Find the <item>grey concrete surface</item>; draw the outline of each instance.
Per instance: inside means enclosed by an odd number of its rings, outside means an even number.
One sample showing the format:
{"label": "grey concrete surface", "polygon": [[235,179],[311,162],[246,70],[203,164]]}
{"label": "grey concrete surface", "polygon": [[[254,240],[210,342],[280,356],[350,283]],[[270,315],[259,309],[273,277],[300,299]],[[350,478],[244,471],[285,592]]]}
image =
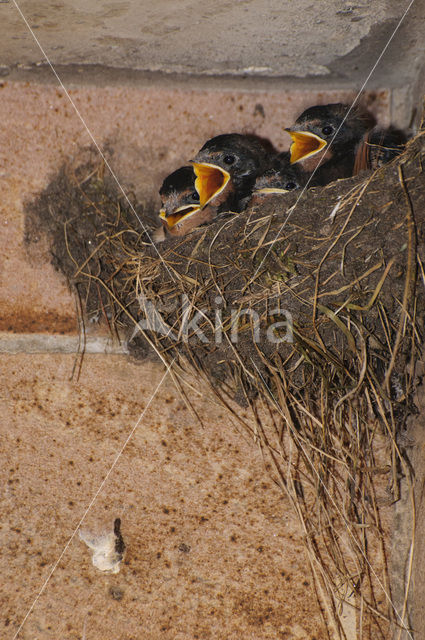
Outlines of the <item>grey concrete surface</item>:
{"label": "grey concrete surface", "polygon": [[[232,86],[249,88],[249,79],[263,79],[269,87],[283,79],[285,86],[297,86],[310,90],[314,88],[361,88],[411,0],[364,0],[354,3],[343,0],[321,0],[319,4],[308,0],[220,0],[201,3],[191,0],[127,0],[116,2],[84,0],[50,0],[37,4],[30,0],[0,0],[0,76],[11,76],[46,67],[46,59],[30,32],[29,26],[54,66],[63,69],[70,65],[81,76],[94,67],[96,82],[102,82],[110,69],[149,74],[148,82],[156,84],[164,74],[168,82],[178,74],[197,83],[206,79],[232,79]],[[425,19],[425,0],[415,0],[367,84],[368,89],[392,89],[398,124],[408,125],[424,85]],[[28,23],[27,27],[19,9]]]}
{"label": "grey concrete surface", "polygon": [[[301,77],[352,74],[364,62],[358,48],[361,43],[366,56],[387,38],[408,5],[408,1],[381,0],[353,3],[342,0],[321,0],[320,4],[305,0],[290,1],[274,0],[250,0],[205,2],[201,4],[192,0],[161,0],[154,2],[139,0],[88,2],[84,0],[52,0],[37,4],[30,0],[21,0],[17,3],[54,64],[86,63],[145,70],[215,75],[240,74]],[[42,55],[35,45],[14,1],[1,3],[2,40],[0,45],[4,65],[42,63]],[[413,7],[406,19],[409,38],[399,42],[404,54],[411,53],[411,44],[419,42]],[[344,58],[352,54],[358,57],[356,64],[344,64]]]}
{"label": "grey concrete surface", "polygon": [[[323,11],[317,12],[317,5],[308,0],[293,2],[248,0],[236,2],[222,1],[201,3],[191,0],[164,0],[157,2],[130,0],[123,2],[87,2],[83,0],[50,1],[42,5],[26,0],[18,3],[33,30],[41,35],[55,62],[67,63],[88,61],[115,66],[176,72],[198,72],[212,74],[238,74],[242,73],[303,76],[327,74],[334,57],[348,54],[369,34],[372,26],[396,17],[402,7],[387,7],[387,2],[380,0],[365,6],[352,6],[338,0],[322,1]],[[2,8],[6,39],[2,41],[7,55],[6,64],[37,62],[39,55],[12,1]]]}

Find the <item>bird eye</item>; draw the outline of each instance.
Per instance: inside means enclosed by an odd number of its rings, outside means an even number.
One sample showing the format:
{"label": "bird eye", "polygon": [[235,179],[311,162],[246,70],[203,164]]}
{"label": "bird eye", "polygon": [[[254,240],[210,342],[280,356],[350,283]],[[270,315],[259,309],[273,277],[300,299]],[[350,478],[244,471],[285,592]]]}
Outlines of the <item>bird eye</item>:
{"label": "bird eye", "polygon": [[224,156],[223,160],[225,164],[230,165],[234,163],[235,159],[236,158],[232,155],[227,155],[225,156]]}
{"label": "bird eye", "polygon": [[296,189],[298,185],[294,182],[289,182],[285,185],[285,189],[287,190],[291,190]]}
{"label": "bird eye", "polygon": [[332,135],[334,131],[334,128],[330,125],[328,125],[322,128],[322,133],[326,136]]}
{"label": "bird eye", "polygon": [[191,196],[192,200],[197,201],[199,201],[199,195],[196,191],[191,194]]}

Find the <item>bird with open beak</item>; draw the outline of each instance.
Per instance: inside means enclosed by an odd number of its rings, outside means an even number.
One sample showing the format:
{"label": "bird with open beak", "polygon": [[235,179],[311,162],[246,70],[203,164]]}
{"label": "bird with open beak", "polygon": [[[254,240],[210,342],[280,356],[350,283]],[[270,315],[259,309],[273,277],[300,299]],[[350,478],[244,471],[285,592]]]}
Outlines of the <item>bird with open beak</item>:
{"label": "bird with open beak", "polygon": [[233,133],[219,135],[207,141],[198,153],[192,162],[193,168],[196,175],[195,187],[199,195],[201,209],[210,213],[212,220],[220,213],[226,211],[239,212],[244,209],[250,197],[256,178],[265,168],[270,158],[270,151],[267,147],[266,143],[256,136]]}
{"label": "bird with open beak", "polygon": [[257,176],[253,190],[253,198],[250,204],[257,201],[257,196],[261,197],[273,194],[286,194],[292,191],[301,189],[308,183],[309,174],[303,170],[300,165],[291,164],[290,159],[290,153],[286,151],[276,155],[270,162],[268,166],[264,172]]}
{"label": "bird with open beak", "polygon": [[354,108],[350,111],[348,105],[337,103],[317,106],[306,109],[297,119],[294,125],[286,130],[292,138],[292,143],[290,148],[291,164],[299,164],[303,170],[309,173],[314,172],[315,184],[324,185],[337,179],[353,176],[356,157],[359,146],[367,132],[373,128],[375,121],[369,113],[359,108]]}
{"label": "bird with open beak", "polygon": [[160,210],[159,217],[162,222],[162,228],[156,230],[154,234],[154,240],[159,241],[164,240],[166,235],[182,236],[201,224],[208,221],[208,212],[202,212],[200,206],[199,195],[195,188],[195,175],[192,166],[185,166],[178,169],[165,178],[159,192],[162,205]]}

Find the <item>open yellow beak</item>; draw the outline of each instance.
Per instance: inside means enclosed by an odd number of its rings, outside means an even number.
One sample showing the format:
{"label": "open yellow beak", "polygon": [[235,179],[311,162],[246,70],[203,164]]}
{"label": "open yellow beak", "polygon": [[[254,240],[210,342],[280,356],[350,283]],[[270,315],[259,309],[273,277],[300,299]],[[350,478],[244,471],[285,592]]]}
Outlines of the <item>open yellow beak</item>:
{"label": "open yellow beak", "polygon": [[161,209],[159,213],[160,219],[164,221],[168,228],[171,229],[180,221],[191,216],[201,209],[200,205],[185,205],[178,208],[171,214],[167,216],[165,209]]}
{"label": "open yellow beak", "polygon": [[327,141],[313,133],[305,131],[293,131],[289,129],[285,129],[289,134],[293,141],[290,150],[291,156],[290,161],[292,165],[299,161],[315,155],[317,153],[327,145]]}
{"label": "open yellow beak", "polygon": [[223,191],[230,179],[230,174],[219,166],[207,163],[199,163],[193,162],[192,164],[196,176],[195,186],[200,198],[200,207],[202,208],[206,206],[212,199]]}
{"label": "open yellow beak", "polygon": [[266,194],[275,193],[273,194],[280,193],[289,193],[289,190],[284,189],[280,188],[266,187],[255,191],[254,193],[259,194]]}

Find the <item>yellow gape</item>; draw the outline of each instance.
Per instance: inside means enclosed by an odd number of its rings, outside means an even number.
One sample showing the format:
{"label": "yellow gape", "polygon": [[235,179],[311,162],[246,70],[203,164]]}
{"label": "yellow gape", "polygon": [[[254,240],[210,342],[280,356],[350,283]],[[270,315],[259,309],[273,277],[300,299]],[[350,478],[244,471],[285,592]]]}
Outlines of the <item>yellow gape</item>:
{"label": "yellow gape", "polygon": [[321,138],[315,134],[307,131],[293,131],[289,129],[285,129],[289,134],[293,141],[290,150],[291,157],[290,161],[292,165],[299,161],[305,159],[314,155],[324,148],[327,144],[327,141]]}
{"label": "yellow gape", "polygon": [[199,163],[193,162],[193,166],[196,177],[195,186],[200,198],[200,207],[203,208],[216,196],[223,191],[230,179],[230,174],[219,166],[207,163]]}

